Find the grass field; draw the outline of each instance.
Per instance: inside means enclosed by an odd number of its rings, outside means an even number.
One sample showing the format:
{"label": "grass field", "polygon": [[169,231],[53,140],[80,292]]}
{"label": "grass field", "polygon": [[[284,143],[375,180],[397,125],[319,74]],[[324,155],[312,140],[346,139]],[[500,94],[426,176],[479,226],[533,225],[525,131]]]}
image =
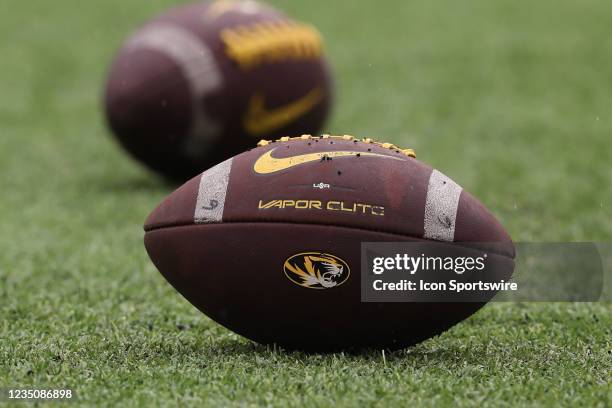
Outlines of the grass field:
{"label": "grass field", "polygon": [[[612,307],[608,304],[493,304],[441,336],[399,353],[308,355],[256,346],[213,323],[177,295],[150,263],[142,246],[142,220],[171,188],[127,158],[106,133],[99,106],[100,89],[111,54],[133,26],[171,5],[171,1],[149,0],[95,2],[1,0],[0,13],[0,387],[73,388],[81,405],[175,405],[376,406],[605,406],[612,405]],[[419,158],[453,177],[491,208],[517,241],[610,241],[612,230],[612,50],[610,1],[401,1],[282,1],[272,2],[298,18],[316,23],[324,35],[337,78],[337,106],[328,131],[375,137],[416,149]]]}

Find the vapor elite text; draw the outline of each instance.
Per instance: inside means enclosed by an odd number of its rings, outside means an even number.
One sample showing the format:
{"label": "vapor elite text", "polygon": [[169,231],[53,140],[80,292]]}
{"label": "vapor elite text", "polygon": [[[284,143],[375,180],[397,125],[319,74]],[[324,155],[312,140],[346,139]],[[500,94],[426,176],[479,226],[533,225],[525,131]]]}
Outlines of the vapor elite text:
{"label": "vapor elite text", "polygon": [[290,200],[281,199],[277,200],[271,200],[269,201],[259,200],[258,210],[281,209],[312,210],[331,211],[340,211],[355,214],[362,214],[378,216],[384,216],[385,207],[381,206],[363,203],[352,203],[341,201],[329,200],[331,201],[307,200]]}

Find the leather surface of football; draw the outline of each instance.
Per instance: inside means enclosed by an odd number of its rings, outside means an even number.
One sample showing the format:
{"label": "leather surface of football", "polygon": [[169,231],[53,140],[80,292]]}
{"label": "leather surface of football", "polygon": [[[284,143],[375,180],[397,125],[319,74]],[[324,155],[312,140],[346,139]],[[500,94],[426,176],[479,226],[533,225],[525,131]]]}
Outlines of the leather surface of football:
{"label": "leather surface of football", "polygon": [[[484,303],[439,302],[373,303],[362,302],[360,296],[360,254],[362,242],[428,242],[470,255],[480,243],[487,243],[491,261],[496,263],[501,278],[509,278],[514,268],[514,244],[504,228],[480,202],[445,175],[417,160],[411,150],[346,136],[303,137],[261,143],[258,147],[226,160],[187,182],[167,198],[154,210],[145,223],[145,246],[153,262],[169,282],[194,305],[214,320],[241,335],[264,344],[274,343],[292,349],[324,351],[368,347],[397,349],[411,345],[440,333],[476,312]],[[322,279],[319,273],[309,276],[302,271],[318,269],[337,272],[332,279]]]}

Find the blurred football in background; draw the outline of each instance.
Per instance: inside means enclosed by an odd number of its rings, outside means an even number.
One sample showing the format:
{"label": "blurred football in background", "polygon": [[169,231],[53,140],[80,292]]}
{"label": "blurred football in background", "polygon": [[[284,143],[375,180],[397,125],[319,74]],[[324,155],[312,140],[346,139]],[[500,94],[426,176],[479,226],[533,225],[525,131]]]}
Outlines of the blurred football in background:
{"label": "blurred football in background", "polygon": [[329,112],[332,100],[332,87],[330,73],[324,57],[321,35],[312,26],[294,21],[278,11],[254,1],[222,1],[202,2],[175,8],[145,24],[128,39],[119,51],[109,70],[104,99],[106,116],[111,130],[131,155],[167,177],[179,180],[186,179],[237,153],[252,147],[262,138],[320,132]]}

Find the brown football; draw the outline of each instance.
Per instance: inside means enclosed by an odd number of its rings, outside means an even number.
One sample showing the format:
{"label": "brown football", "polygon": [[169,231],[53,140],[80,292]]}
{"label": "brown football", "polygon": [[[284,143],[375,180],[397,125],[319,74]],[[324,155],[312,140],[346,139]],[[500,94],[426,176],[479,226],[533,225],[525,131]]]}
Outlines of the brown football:
{"label": "brown football", "polygon": [[[154,263],[168,281],[188,300],[215,321],[243,336],[264,344],[275,343],[290,349],[323,351],[368,347],[396,349],[413,344],[438,334],[471,315],[482,306],[484,302],[366,303],[360,299],[360,254],[362,242],[428,242],[452,247],[467,254],[479,243],[494,243],[488,252],[498,265],[500,276],[508,278],[514,269],[514,245],[503,227],[483,205],[446,176],[415,159],[411,150],[346,136],[303,136],[260,143],[258,147],[222,162],[189,181],[164,200],[147,219],[145,225],[145,246]],[[338,267],[350,272],[340,284],[315,290],[292,277],[285,262],[310,253],[309,262],[337,260]]]}
{"label": "brown football", "polygon": [[252,0],[238,1],[221,0],[216,2],[202,2],[175,8],[146,23],[129,38],[118,52],[108,74],[104,98],[107,121],[112,131],[131,155],[169,178],[186,180],[215,164],[251,147],[262,138],[318,132],[327,118],[332,102],[331,76],[324,56],[321,36],[312,26],[292,20],[280,12]]}

